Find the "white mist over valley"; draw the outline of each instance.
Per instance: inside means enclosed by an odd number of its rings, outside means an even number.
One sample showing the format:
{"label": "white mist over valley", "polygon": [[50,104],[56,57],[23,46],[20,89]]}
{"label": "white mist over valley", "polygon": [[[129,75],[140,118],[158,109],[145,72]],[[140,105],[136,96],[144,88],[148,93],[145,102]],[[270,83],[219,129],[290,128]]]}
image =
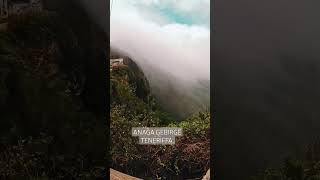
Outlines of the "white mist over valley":
{"label": "white mist over valley", "polygon": [[210,27],[209,22],[210,6],[210,1],[206,0],[163,1],[147,0],[141,1],[115,0],[111,3],[110,34],[110,44],[112,49],[130,57],[141,67],[150,83],[152,92],[164,107],[166,107],[180,116],[184,116],[210,107]]}

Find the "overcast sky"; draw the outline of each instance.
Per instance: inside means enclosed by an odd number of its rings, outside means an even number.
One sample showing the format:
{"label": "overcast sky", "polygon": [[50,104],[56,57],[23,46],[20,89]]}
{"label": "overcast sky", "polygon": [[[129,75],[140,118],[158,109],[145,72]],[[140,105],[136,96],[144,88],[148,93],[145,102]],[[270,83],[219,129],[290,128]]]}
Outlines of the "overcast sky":
{"label": "overcast sky", "polygon": [[111,7],[110,39],[112,47],[119,49],[129,54],[133,58],[143,67],[144,62],[150,64],[164,71],[172,73],[178,78],[189,81],[197,79],[210,79],[210,0],[131,0],[114,0],[110,1]]}

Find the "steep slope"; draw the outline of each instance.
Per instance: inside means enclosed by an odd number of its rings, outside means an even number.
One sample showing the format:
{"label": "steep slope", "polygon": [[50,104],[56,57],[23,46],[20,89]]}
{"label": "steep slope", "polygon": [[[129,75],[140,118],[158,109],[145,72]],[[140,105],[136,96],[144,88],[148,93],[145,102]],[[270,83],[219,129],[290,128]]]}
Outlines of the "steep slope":
{"label": "steep slope", "polygon": [[[178,78],[176,74],[179,70],[179,66],[177,66],[176,72],[169,72],[162,68],[157,66],[156,64],[161,62],[152,62],[152,60],[137,59],[133,59],[134,62],[137,63],[148,79],[151,91],[153,96],[157,102],[161,107],[178,121],[188,117],[189,116],[200,111],[207,110],[210,108],[210,81],[206,79],[189,80]],[[131,54],[127,54],[122,51],[117,49],[113,49],[113,56],[118,57],[122,55],[122,57],[136,57]],[[169,63],[164,66],[173,66]],[[195,72],[190,72],[191,74]]]}
{"label": "steep slope", "polygon": [[[134,89],[135,93],[136,96],[142,99],[146,102],[148,102],[151,94],[150,89],[149,83],[144,74],[138,65],[132,60],[128,57],[117,55],[116,54],[112,52],[110,57],[111,79],[112,85],[118,81],[120,81],[129,85]],[[115,91],[112,92],[115,93]]]}
{"label": "steep slope", "polygon": [[[134,176],[147,179],[155,179],[159,177],[166,179],[176,179],[197,178],[202,177],[209,168],[210,148],[210,112],[203,112],[197,113],[179,122],[173,117],[168,114],[157,102],[153,96],[148,84],[148,80],[137,64],[129,58],[118,54],[112,53],[110,61],[110,88],[111,110],[110,114],[111,146],[111,167],[121,172]],[[175,146],[143,146],[139,145],[137,139],[130,134],[132,127],[154,127],[177,126],[183,128],[184,132],[184,136],[177,139]],[[135,90],[139,89],[140,93]]]}

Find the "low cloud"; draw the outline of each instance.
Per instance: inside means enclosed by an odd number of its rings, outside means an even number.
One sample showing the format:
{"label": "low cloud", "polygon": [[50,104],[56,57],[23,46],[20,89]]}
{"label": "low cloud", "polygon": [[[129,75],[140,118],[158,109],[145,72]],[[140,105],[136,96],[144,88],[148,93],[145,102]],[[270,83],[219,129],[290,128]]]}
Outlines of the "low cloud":
{"label": "low cloud", "polygon": [[[168,87],[181,90],[181,86],[191,88],[203,88],[199,81],[205,81],[209,84],[210,74],[210,30],[206,24],[201,24],[201,18],[198,24],[182,24],[173,17],[169,16],[167,17],[157,11],[149,11],[155,7],[166,7],[172,11],[176,11],[183,12],[187,11],[192,12],[193,9],[186,7],[179,7],[179,1],[175,4],[164,1],[148,1],[148,3],[142,4],[137,1],[114,1],[112,7],[111,15],[110,34],[111,47],[116,49],[128,55],[137,62],[146,74],[154,91],[157,96],[156,89],[163,92],[168,91]],[[204,91],[207,98],[210,91],[207,85]],[[192,93],[187,93],[190,99],[196,100]],[[202,102],[204,107],[209,105],[209,98],[206,102]],[[203,13],[209,18],[205,11],[199,12],[199,14]],[[191,89],[184,89],[184,91],[191,91]],[[154,76],[158,76],[162,74],[161,78]],[[188,18],[193,18],[191,14]]]}

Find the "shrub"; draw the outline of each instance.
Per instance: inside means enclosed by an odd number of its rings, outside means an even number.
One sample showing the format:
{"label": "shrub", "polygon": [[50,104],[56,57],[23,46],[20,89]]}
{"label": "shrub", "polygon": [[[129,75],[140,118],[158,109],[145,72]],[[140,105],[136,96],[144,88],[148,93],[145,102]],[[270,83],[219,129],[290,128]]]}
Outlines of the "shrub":
{"label": "shrub", "polygon": [[178,126],[183,128],[184,132],[184,137],[178,138],[175,145],[158,146],[146,145],[139,145],[137,137],[131,137],[131,127],[143,127],[162,126],[165,124],[162,118],[168,115],[158,110],[154,110],[142,100],[136,97],[131,88],[120,83],[113,82],[118,96],[116,101],[112,105],[110,114],[111,120],[111,145],[112,167],[126,173],[139,177],[156,178],[160,177],[165,179],[199,177],[206,172],[209,167],[210,152],[209,148],[210,144],[210,114],[207,112],[201,112],[177,124],[172,124],[169,126]]}

